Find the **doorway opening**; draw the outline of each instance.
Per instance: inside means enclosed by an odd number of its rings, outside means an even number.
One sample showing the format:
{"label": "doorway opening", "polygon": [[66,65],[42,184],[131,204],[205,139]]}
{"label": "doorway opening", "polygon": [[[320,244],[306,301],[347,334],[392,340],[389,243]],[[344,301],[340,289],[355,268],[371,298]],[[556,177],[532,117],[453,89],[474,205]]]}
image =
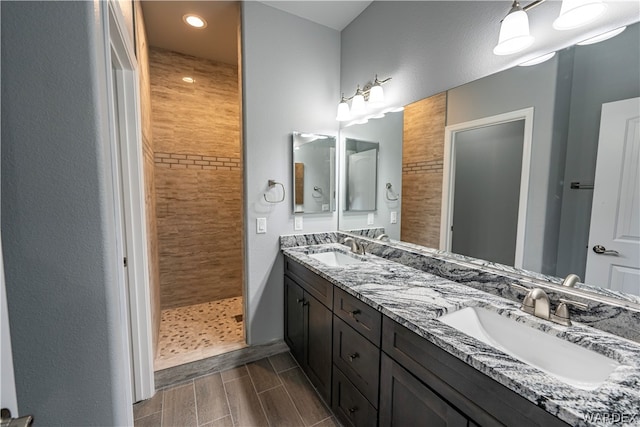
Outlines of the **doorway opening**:
{"label": "doorway opening", "polygon": [[[241,128],[240,9],[238,2],[218,2],[145,1],[136,10],[136,33],[141,76],[141,102],[147,190],[147,220],[152,236],[149,241],[152,275],[152,313],[155,337],[155,372],[246,347],[244,320],[244,294],[243,169]],[[187,14],[196,14],[208,22],[203,28],[190,28],[182,18]]]}
{"label": "doorway opening", "polygon": [[522,268],[523,258],[532,130],[533,108],[512,112],[446,127],[441,226],[441,249],[502,264]]}

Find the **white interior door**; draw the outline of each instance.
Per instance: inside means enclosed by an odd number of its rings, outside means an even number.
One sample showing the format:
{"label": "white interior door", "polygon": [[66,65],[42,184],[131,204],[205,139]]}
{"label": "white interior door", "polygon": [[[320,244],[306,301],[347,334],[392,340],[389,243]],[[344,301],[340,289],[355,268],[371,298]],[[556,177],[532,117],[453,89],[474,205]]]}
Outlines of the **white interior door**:
{"label": "white interior door", "polygon": [[603,104],[601,118],[593,199],[585,282],[633,294],[640,295],[640,125],[640,97],[626,100]]}
{"label": "white interior door", "polygon": [[349,206],[350,210],[375,210],[376,203],[376,185],[377,179],[376,174],[377,152],[376,148],[349,155],[348,164],[349,176],[348,182]]}

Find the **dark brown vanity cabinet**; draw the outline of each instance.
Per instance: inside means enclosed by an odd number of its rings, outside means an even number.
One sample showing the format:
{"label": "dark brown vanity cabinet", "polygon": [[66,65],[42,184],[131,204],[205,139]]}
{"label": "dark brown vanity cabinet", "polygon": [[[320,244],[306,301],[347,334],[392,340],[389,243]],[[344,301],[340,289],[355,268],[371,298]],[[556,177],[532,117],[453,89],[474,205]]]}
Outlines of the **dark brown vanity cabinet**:
{"label": "dark brown vanity cabinet", "polygon": [[340,421],[347,426],[463,426],[467,427],[514,426],[568,426],[564,422],[390,318],[285,256],[285,339],[294,356]]}
{"label": "dark brown vanity cabinet", "polygon": [[[299,274],[293,273],[286,267],[285,285],[285,341],[290,348],[293,355],[326,402],[331,404],[332,354],[332,310],[312,295],[317,294],[317,287],[322,287],[320,282],[315,279],[322,279],[306,269]],[[310,285],[305,279],[305,272],[314,276],[314,285]],[[325,291],[330,292],[331,302],[333,287],[329,282],[323,281],[327,284]],[[294,262],[287,260],[287,267]]]}

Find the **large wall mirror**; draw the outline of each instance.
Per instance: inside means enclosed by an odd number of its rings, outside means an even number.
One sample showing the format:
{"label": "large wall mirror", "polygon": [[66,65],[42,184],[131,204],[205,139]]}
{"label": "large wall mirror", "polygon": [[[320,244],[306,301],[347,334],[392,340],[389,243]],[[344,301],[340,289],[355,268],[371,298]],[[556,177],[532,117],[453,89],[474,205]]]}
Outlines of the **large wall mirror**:
{"label": "large wall mirror", "polygon": [[326,213],[335,211],[336,207],[335,181],[336,173],[336,137],[311,133],[293,132],[293,213]]}
{"label": "large wall mirror", "polygon": [[[404,107],[402,156],[396,159],[395,169],[401,173],[402,209],[398,206],[401,229],[396,239],[433,248],[443,248],[442,213],[455,218],[454,213],[442,209],[450,194],[467,192],[468,196],[459,201],[461,211],[490,212],[503,202],[491,201],[493,196],[474,197],[477,188],[454,188],[452,193],[448,185],[455,185],[456,176],[484,189],[485,186],[504,185],[513,193],[510,204],[497,211],[508,210],[520,213],[498,223],[492,233],[482,238],[490,240],[501,232],[501,222],[516,236],[519,228],[522,232],[522,253],[517,254],[515,243],[508,254],[501,254],[494,260],[514,266],[519,255],[521,268],[559,278],[576,272],[585,283],[640,296],[640,187],[638,185],[640,163],[640,121],[636,112],[640,104],[640,40],[639,24],[632,25],[612,39],[591,45],[578,45],[558,51],[551,60],[529,67],[515,67],[449,90]],[[523,172],[523,123],[515,122],[505,132],[516,138],[502,165],[498,155],[506,154],[500,143],[510,144],[492,137],[476,145],[461,140],[456,163],[455,131],[484,119],[532,108],[528,170]],[[461,253],[473,246],[473,256],[484,260],[495,256],[468,242],[447,247],[454,252],[458,246]],[[359,223],[338,219],[342,230],[368,227],[362,217]],[[519,196],[521,179],[526,179],[526,208],[515,202]],[[479,234],[473,216],[458,225]],[[494,172],[509,168],[509,181]],[[387,218],[378,224],[386,228],[391,225]],[[605,266],[593,267],[606,259]],[[484,129],[484,133],[491,136],[492,130]],[[616,137],[620,141],[617,146],[612,142]],[[474,178],[477,173],[485,180]]]}

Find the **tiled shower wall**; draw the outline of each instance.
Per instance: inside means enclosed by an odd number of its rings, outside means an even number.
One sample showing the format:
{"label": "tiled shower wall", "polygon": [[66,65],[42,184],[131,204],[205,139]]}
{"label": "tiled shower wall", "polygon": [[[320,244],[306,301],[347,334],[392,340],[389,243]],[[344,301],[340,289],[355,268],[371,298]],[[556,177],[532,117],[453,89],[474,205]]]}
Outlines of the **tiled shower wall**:
{"label": "tiled shower wall", "polygon": [[[242,165],[240,139],[240,105],[237,67],[151,47],[149,52],[151,79],[152,128],[154,140],[156,211],[159,252],[161,305],[162,309],[192,305],[219,299],[240,296],[242,292],[242,241]],[[184,76],[194,79],[193,84],[183,81]]]}
{"label": "tiled shower wall", "polygon": [[152,128],[151,119],[151,107],[148,44],[141,6],[141,2],[135,2],[136,49],[139,68],[140,88],[141,119],[143,150],[143,163],[145,194],[145,203],[147,234],[147,243],[149,270],[149,283],[151,303],[151,317],[153,328],[152,342],[154,350],[158,348],[158,343],[161,317],[160,298],[160,286],[157,227],[155,208],[156,200]]}
{"label": "tiled shower wall", "polygon": [[433,248],[439,248],[444,148],[444,139],[446,119],[446,92],[444,92],[416,102],[407,106],[404,111],[402,191],[403,197],[401,215],[401,240]]}

